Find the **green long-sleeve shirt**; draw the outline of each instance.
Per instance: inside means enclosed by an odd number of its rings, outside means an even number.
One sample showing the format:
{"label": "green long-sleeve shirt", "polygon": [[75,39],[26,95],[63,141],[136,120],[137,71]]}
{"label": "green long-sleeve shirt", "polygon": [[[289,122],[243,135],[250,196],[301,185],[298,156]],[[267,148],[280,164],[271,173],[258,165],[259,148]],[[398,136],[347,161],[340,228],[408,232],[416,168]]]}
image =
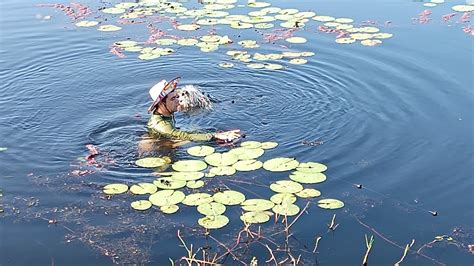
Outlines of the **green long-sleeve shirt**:
{"label": "green long-sleeve shirt", "polygon": [[168,117],[161,115],[157,114],[153,114],[150,118],[147,124],[147,129],[148,127],[150,133],[153,135],[166,138],[183,140],[198,141],[207,141],[212,140],[213,134],[209,133],[200,133],[188,132],[177,129],[174,125],[174,121],[172,117]]}

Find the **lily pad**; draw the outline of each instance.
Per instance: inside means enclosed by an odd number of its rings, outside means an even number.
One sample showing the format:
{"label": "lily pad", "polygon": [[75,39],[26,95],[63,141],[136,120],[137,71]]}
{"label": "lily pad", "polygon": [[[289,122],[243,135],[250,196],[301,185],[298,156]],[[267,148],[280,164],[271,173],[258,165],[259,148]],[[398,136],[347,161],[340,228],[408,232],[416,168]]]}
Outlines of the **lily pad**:
{"label": "lily pad", "polygon": [[193,189],[195,189],[203,187],[205,185],[204,181],[200,180],[190,180],[192,181],[187,181],[186,183],[186,187]]}
{"label": "lily pad", "polygon": [[175,39],[167,38],[163,38],[161,39],[157,39],[155,42],[156,44],[165,46],[170,45],[176,44],[177,42],[177,40]]}
{"label": "lily pad", "polygon": [[219,63],[219,66],[225,68],[230,68],[234,67],[234,64],[229,62],[223,62]]}
{"label": "lily pad", "polygon": [[218,167],[214,167],[210,168],[209,173],[211,173],[215,175],[216,176],[221,176],[228,175],[228,176],[232,175],[236,173],[236,169],[232,166],[220,166]]}
{"label": "lily pad", "polygon": [[300,184],[296,182],[288,180],[281,180],[275,182],[270,185],[270,189],[278,193],[296,193],[302,190],[303,190],[303,186]]}
{"label": "lily pad", "polygon": [[199,219],[198,222],[201,226],[207,229],[218,229],[223,227],[228,224],[229,220],[226,216],[222,215],[219,215],[215,216],[207,216]]}
{"label": "lily pad", "polygon": [[340,23],[353,23],[354,21],[353,19],[349,18],[338,18],[334,20],[335,22]]}
{"label": "lily pad", "polygon": [[351,38],[357,40],[363,40],[372,38],[372,34],[366,33],[354,33],[349,35],[350,37]]}
{"label": "lily pad", "polygon": [[293,204],[297,199],[295,195],[290,193],[277,193],[270,198],[270,202],[271,201],[276,204]]}
{"label": "lily pad", "polygon": [[377,39],[365,39],[367,40],[362,40],[361,43],[362,45],[367,46],[374,46],[378,45],[382,43],[382,41]]}
{"label": "lily pad", "polygon": [[92,27],[98,25],[98,22],[97,21],[93,21],[83,20],[84,21],[77,22],[75,25],[78,27]]}
{"label": "lily pad", "polygon": [[102,10],[103,13],[112,14],[120,14],[125,12],[126,10],[122,8],[112,7],[110,8],[106,8]]}
{"label": "lily pad", "polygon": [[381,39],[387,39],[392,37],[394,35],[390,33],[376,33],[372,35],[372,38]]}
{"label": "lily pad", "polygon": [[245,201],[245,195],[237,191],[227,190],[228,191],[219,192],[213,195],[213,198],[215,202],[221,203],[225,205],[236,205],[240,204]]}
{"label": "lily pad", "polygon": [[186,39],[181,39],[177,41],[178,46],[179,45],[186,46],[193,46],[200,42],[196,39],[190,38],[184,38]]}
{"label": "lily pad", "polygon": [[264,162],[263,167],[266,170],[274,172],[280,172],[292,170],[299,166],[299,162],[292,158],[279,157],[277,158],[271,159]]}
{"label": "lily pad", "polygon": [[350,44],[355,42],[356,40],[352,38],[336,38],[335,42],[341,44]]}
{"label": "lily pad", "polygon": [[254,26],[250,23],[246,23],[237,21],[233,21],[230,25],[232,28],[239,29],[248,29],[253,27]]}
{"label": "lily pad", "polygon": [[159,54],[143,53],[138,56],[139,59],[144,60],[150,60],[155,59],[160,57],[160,55]]}
{"label": "lily pad", "polygon": [[321,192],[319,190],[308,188],[307,188],[295,194],[299,197],[304,198],[308,198],[317,197],[321,195]]}
{"label": "lily pad", "polygon": [[308,41],[305,38],[301,37],[289,37],[291,38],[287,38],[286,41],[290,43],[301,44],[301,43],[305,43]]}
{"label": "lily pad", "polygon": [[319,173],[323,172],[327,170],[327,166],[323,164],[315,162],[309,162],[305,163],[300,163],[298,167],[296,169],[297,171],[307,173]]}
{"label": "lily pad", "polygon": [[165,206],[177,204],[183,201],[186,197],[184,193],[180,191],[170,190],[161,190],[149,196],[149,200],[153,205],[158,206]]}
{"label": "lily pad", "polygon": [[202,204],[197,207],[197,211],[202,214],[206,216],[211,216],[220,215],[224,213],[226,209],[225,205],[215,202],[209,202],[211,203],[206,203]]}
{"label": "lily pad", "polygon": [[295,64],[298,65],[306,64],[307,62],[307,60],[302,58],[294,58],[296,59],[292,59],[288,62],[291,64]]}
{"label": "lily pad", "polygon": [[334,17],[328,16],[316,16],[311,19],[321,22],[327,22],[334,21],[335,19]]}
{"label": "lily pad", "polygon": [[269,29],[274,27],[274,24],[268,23],[257,23],[259,24],[255,24],[254,27],[258,29]]}
{"label": "lily pad", "polygon": [[215,166],[228,166],[233,164],[238,161],[238,157],[236,155],[226,152],[228,153],[214,153],[205,157],[205,161],[210,165]]}
{"label": "lily pad", "polygon": [[263,166],[263,163],[254,159],[249,159],[251,160],[244,160],[236,162],[233,166],[237,171],[253,171],[259,169]]}
{"label": "lily pad", "polygon": [[241,203],[242,209],[246,211],[253,212],[263,211],[271,209],[275,204],[271,201],[264,199],[248,199]]}
{"label": "lily pad", "polygon": [[273,212],[274,212],[281,215],[289,216],[293,216],[299,213],[300,209],[297,205],[293,204],[277,204],[272,208]]}
{"label": "lily pad", "polygon": [[283,65],[277,64],[266,64],[265,67],[265,69],[274,70],[279,70],[284,68]]}
{"label": "lily pad", "polygon": [[112,25],[102,25],[98,27],[97,30],[106,32],[115,31],[121,30],[122,28],[118,26]]}
{"label": "lily pad", "polygon": [[261,69],[265,67],[265,65],[260,63],[250,63],[252,64],[247,64],[247,67],[254,69]]}
{"label": "lily pad", "polygon": [[178,180],[181,180],[188,181],[202,179],[200,178],[204,177],[204,173],[200,172],[176,172],[172,174],[171,178]]}
{"label": "lily pad", "polygon": [[182,24],[177,26],[177,29],[183,31],[194,31],[200,28],[200,26],[196,24]]}
{"label": "lily pad", "polygon": [[175,162],[172,166],[172,167],[175,171],[184,172],[197,172],[203,170],[207,168],[207,164],[203,161],[197,160],[182,160]]}
{"label": "lily pad", "polygon": [[147,157],[137,160],[135,163],[137,166],[149,168],[154,168],[162,166],[168,163],[167,162],[165,159],[158,157]]}
{"label": "lily pad", "polygon": [[240,219],[246,223],[251,224],[264,223],[270,220],[270,216],[267,213],[263,212],[246,212],[240,216]]}
{"label": "lily pad", "polygon": [[106,194],[112,195],[115,194],[120,194],[124,193],[128,191],[128,186],[124,184],[110,184],[105,186],[104,185],[103,192]]}
{"label": "lily pad", "polygon": [[131,207],[136,210],[142,210],[140,211],[146,210],[150,208],[151,208],[152,204],[150,201],[146,200],[139,200],[131,203]]}
{"label": "lily pad", "polygon": [[247,4],[249,7],[260,8],[267,7],[271,5],[270,3],[264,2],[250,2]]}
{"label": "lily pad", "polygon": [[307,173],[296,171],[289,175],[290,179],[299,183],[310,184],[320,183],[325,181],[326,179],[326,175],[322,173]]}
{"label": "lily pad", "polygon": [[171,205],[161,206],[160,209],[163,213],[170,214],[176,213],[179,209],[179,206],[174,204]]}
{"label": "lily pad", "polygon": [[474,10],[474,5],[454,5],[456,6],[452,6],[452,10],[456,11],[457,12],[473,12]]}
{"label": "lily pad", "polygon": [[171,177],[163,177],[161,178],[156,179],[158,180],[153,181],[153,184],[162,189],[168,189],[172,190],[181,188],[185,186],[186,185],[186,181],[184,180],[178,180]]}
{"label": "lily pad", "polygon": [[130,192],[134,194],[140,195],[147,194],[152,194],[156,192],[157,191],[157,187],[153,184],[149,183],[137,183],[139,184],[132,185],[130,188]]}
{"label": "lily pad", "polygon": [[260,149],[261,148],[265,150],[268,149],[272,149],[278,146],[278,143],[276,142],[266,141],[268,142],[262,142],[261,145]]}
{"label": "lily pad", "polygon": [[344,203],[342,201],[335,199],[321,199],[323,200],[319,200],[318,203],[317,203],[320,208],[327,209],[338,209],[344,207]]}
{"label": "lily pad", "polygon": [[213,197],[209,194],[205,193],[193,193],[195,194],[190,194],[186,196],[186,198],[181,202],[184,204],[190,206],[197,206],[202,204],[209,203],[213,201]]}
{"label": "lily pad", "polygon": [[238,157],[238,160],[246,160],[255,159],[259,157],[264,154],[264,150],[260,148],[253,148],[243,147],[239,147],[229,151],[229,153],[233,154]]}

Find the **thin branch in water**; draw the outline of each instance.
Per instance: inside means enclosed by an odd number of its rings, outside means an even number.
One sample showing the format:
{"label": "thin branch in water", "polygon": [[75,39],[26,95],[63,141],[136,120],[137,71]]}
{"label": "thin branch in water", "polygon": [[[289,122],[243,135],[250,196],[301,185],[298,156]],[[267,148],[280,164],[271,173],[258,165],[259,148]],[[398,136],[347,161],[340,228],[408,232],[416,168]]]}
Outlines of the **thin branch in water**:
{"label": "thin branch in water", "polygon": [[334,214],[332,220],[330,224],[328,224],[328,227],[330,231],[335,231],[339,224],[336,224],[335,218],[336,220],[336,214]]}
{"label": "thin branch in water", "polygon": [[312,252],[315,253],[317,252],[317,247],[318,249],[319,242],[322,238],[323,237],[319,236],[317,238],[316,237],[315,246]]}
{"label": "thin branch in water", "polygon": [[367,237],[367,235],[365,235],[366,248],[367,248],[365,255],[363,259],[363,261],[362,265],[365,266],[367,265],[367,262],[369,254],[373,245],[374,240],[373,235],[370,237],[370,241]]}
{"label": "thin branch in water", "polygon": [[410,248],[414,245],[415,241],[415,239],[412,239],[411,243],[406,245],[405,248],[403,255],[400,259],[400,260],[393,265],[398,266],[403,262],[403,261],[407,254]]}

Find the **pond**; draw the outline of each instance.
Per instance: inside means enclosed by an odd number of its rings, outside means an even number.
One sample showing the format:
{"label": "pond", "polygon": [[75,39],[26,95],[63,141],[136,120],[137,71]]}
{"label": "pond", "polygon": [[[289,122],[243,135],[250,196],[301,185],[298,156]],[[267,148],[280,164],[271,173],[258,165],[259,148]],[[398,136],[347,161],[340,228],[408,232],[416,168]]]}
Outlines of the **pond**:
{"label": "pond", "polygon": [[[249,264],[353,265],[358,264],[385,265],[470,265],[474,263],[473,157],[473,113],[472,41],[474,30],[471,20],[472,1],[290,1],[280,0],[264,2],[223,0],[209,1],[106,1],[52,2],[3,0],[0,4],[1,76],[0,99],[0,265],[74,265],[223,263],[228,265]],[[149,153],[139,152],[139,144],[146,132],[150,99],[147,91],[161,79],[169,80],[180,75],[182,85],[196,84],[214,101],[214,110],[189,116],[176,114],[177,127],[190,131],[241,130],[246,136],[233,145],[220,145],[214,142],[176,144],[161,139]],[[198,182],[177,182],[155,173],[179,170],[179,160],[206,160],[188,153],[189,148],[204,144],[222,153],[248,145],[241,160],[255,158],[263,164],[246,164],[230,175],[209,175],[210,166],[188,179],[200,179],[204,186]],[[132,201],[148,200],[149,194],[136,195],[127,189],[135,184],[155,182],[176,185],[176,191],[161,192],[153,201],[171,201],[187,194],[187,205],[176,199],[178,208],[155,206],[142,211],[131,208]],[[247,199],[266,199],[268,210],[252,214],[254,224],[245,225],[240,218],[244,211],[242,194]],[[170,164],[155,168],[139,167],[136,160],[151,156],[170,159]],[[208,193],[217,204],[196,207],[189,194]],[[126,184],[125,194],[109,195],[102,190],[108,184]],[[202,213],[224,214],[204,222]],[[317,162],[318,169],[302,170],[307,162]],[[278,206],[267,201],[277,192],[288,192],[273,199]],[[337,198],[334,209],[325,201]],[[239,193],[224,195],[228,189]],[[209,164],[224,164],[219,159]],[[219,229],[204,229],[206,224]]]}

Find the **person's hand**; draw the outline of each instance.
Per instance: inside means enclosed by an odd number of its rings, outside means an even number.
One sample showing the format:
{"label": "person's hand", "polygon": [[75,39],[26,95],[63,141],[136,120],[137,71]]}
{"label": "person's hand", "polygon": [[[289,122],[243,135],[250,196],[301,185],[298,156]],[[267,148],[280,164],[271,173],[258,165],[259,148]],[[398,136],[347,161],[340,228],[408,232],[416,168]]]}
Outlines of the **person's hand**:
{"label": "person's hand", "polygon": [[214,133],[214,138],[220,141],[229,142],[240,137],[241,136],[240,131],[238,128],[237,130],[233,130],[222,132],[220,132]]}

